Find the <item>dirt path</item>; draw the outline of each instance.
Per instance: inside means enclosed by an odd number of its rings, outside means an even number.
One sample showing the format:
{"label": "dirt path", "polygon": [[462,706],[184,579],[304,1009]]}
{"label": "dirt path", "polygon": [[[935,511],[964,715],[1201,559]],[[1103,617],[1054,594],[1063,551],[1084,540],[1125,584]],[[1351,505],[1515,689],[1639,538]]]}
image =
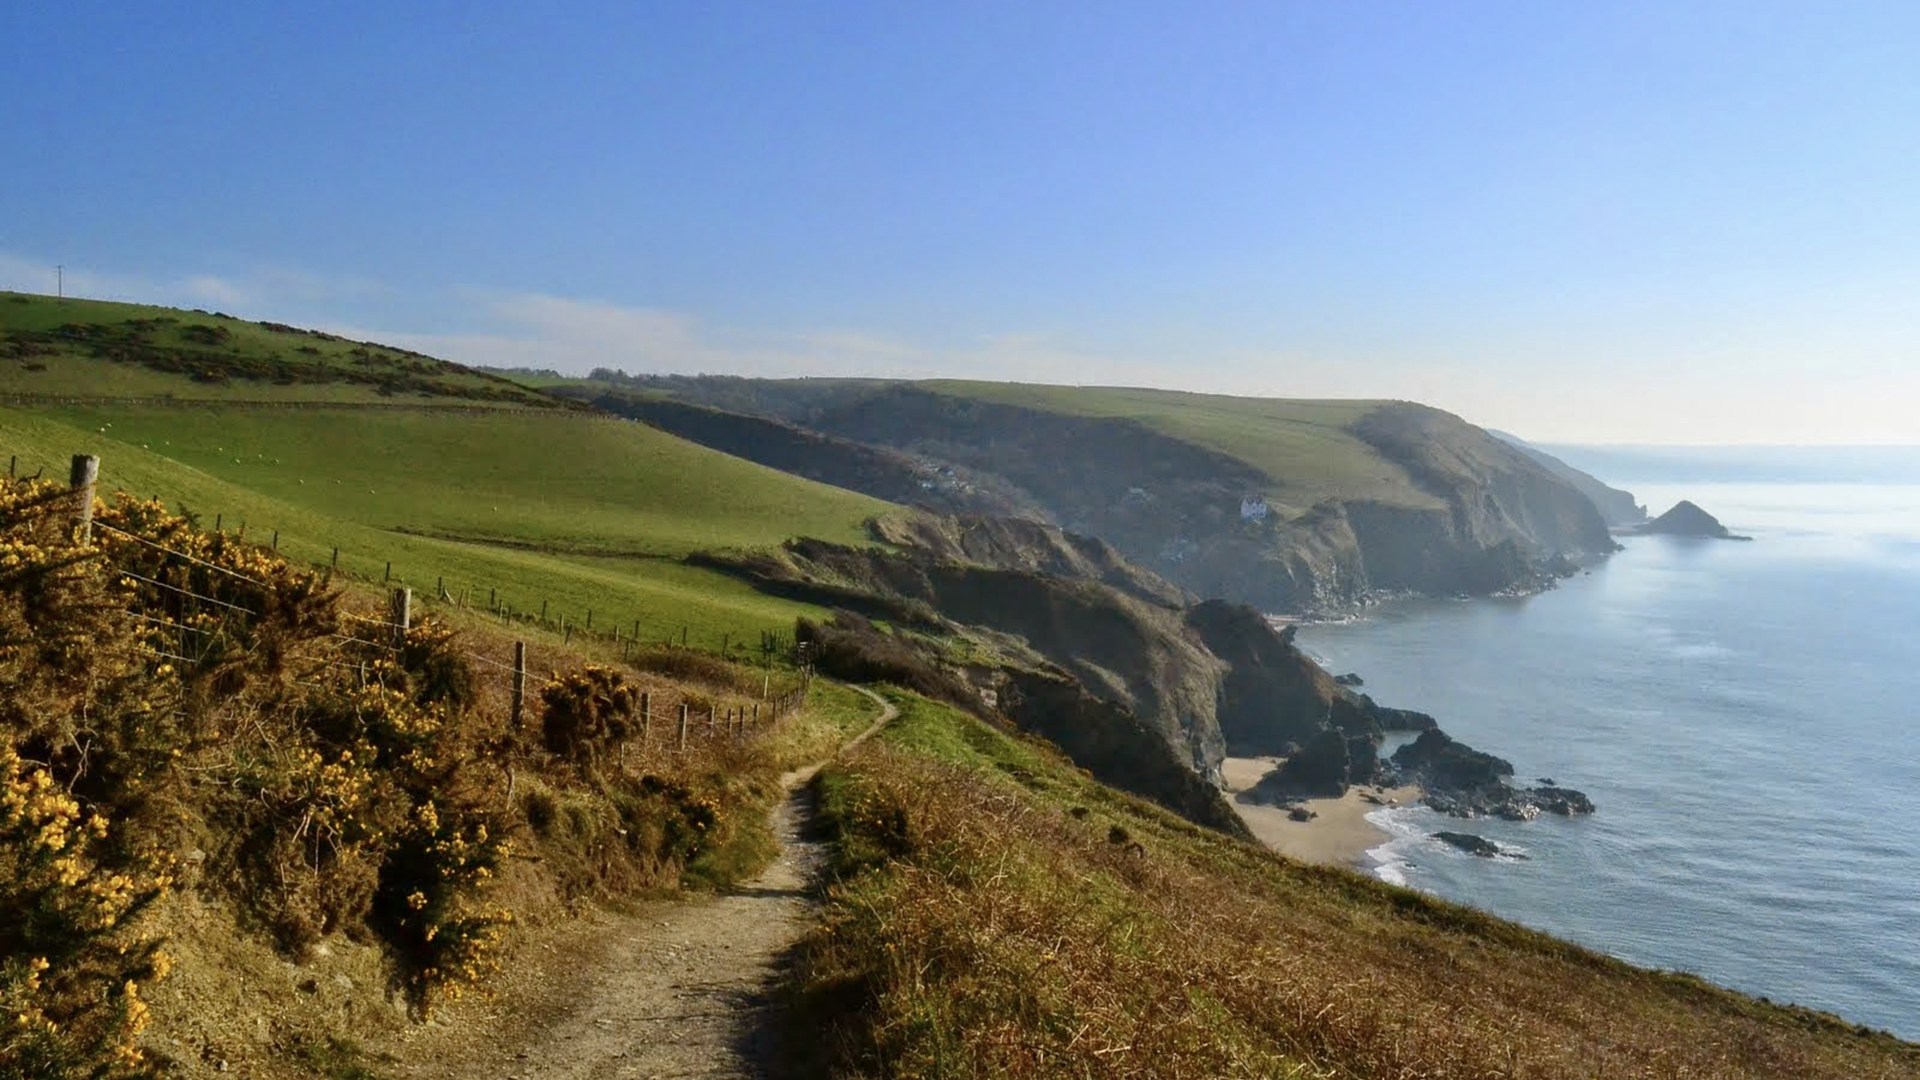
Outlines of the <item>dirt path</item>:
{"label": "dirt path", "polygon": [[[456,1026],[427,1025],[406,1055],[416,1063],[404,1075],[427,1078],[492,1076],[533,1080],[676,1077],[757,1078],[783,1075],[767,1037],[777,961],[806,928],[814,907],[808,886],[824,859],[820,843],[806,836],[812,809],[803,787],[825,761],[784,775],[788,795],[773,819],[782,855],[752,883],[710,899],[652,905],[631,915],[595,914],[587,926],[569,928],[565,942],[543,946],[554,954],[536,959],[537,977],[516,981],[486,1013]],[[897,716],[897,708],[877,695],[856,686],[881,708],[876,721],[840,751],[857,746]]]}

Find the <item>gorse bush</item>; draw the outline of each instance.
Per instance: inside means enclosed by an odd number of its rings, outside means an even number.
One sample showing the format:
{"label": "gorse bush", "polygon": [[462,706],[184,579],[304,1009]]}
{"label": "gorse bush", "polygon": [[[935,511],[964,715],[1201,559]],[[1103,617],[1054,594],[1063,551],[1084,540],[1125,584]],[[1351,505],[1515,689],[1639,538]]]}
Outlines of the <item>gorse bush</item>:
{"label": "gorse bush", "polygon": [[0,1011],[0,1076],[32,1077],[140,1075],[146,1064],[136,1042],[149,1017],[140,988],[166,974],[170,961],[153,939],[134,928],[140,913],[170,885],[169,877],[152,866],[134,866],[114,854],[114,822],[98,810],[90,812],[55,783],[50,769],[23,762],[13,748],[0,743]]}
{"label": "gorse bush", "polygon": [[[637,734],[642,675],[594,665],[556,675],[543,692],[540,731],[508,730],[503,687],[483,685],[455,631],[429,617],[396,638],[390,624],[348,611],[330,580],[149,501],[120,497],[97,506],[90,542],[75,538],[73,493],[49,482],[0,480],[0,1009],[0,1077],[139,1076],[155,1071],[139,1045],[149,1014],[142,992],[170,968],[159,939],[178,888],[225,901],[243,925],[298,960],[329,933],[383,944],[398,984],[420,1011],[485,981],[497,968],[512,914],[490,897],[519,840],[531,844],[546,885],[566,901],[678,884],[693,863],[745,842],[731,819],[757,804],[777,767],[745,740],[697,738],[687,753],[640,755],[629,770],[622,749]],[[744,677],[729,667],[714,693],[739,693]],[[680,685],[672,698],[711,707],[715,699]]]}
{"label": "gorse bush", "polygon": [[607,748],[626,739],[639,729],[639,690],[616,671],[603,666],[591,665],[553,678],[542,688],[544,741],[548,750],[577,763],[589,764]]}
{"label": "gorse bush", "polygon": [[71,493],[50,483],[0,484],[0,1000],[10,1021],[0,1033],[0,1076],[135,1075],[147,1068],[135,1043],[148,1014],[140,990],[168,967],[143,916],[173,885],[174,857],[190,837],[213,837],[204,886],[225,894],[296,955],[326,932],[343,929],[385,938],[415,999],[484,978],[506,919],[477,899],[508,847],[497,815],[482,808],[470,762],[499,747],[495,731],[462,710],[473,700],[473,680],[446,629],[425,622],[393,650],[342,635],[338,595],[319,577],[169,513],[158,503],[122,499],[98,509],[92,544],[74,542]]}
{"label": "gorse bush", "polygon": [[133,594],[100,567],[96,550],[71,543],[71,495],[50,484],[25,483],[0,486],[0,936],[0,1076],[139,1075],[146,1066],[136,1042],[149,1017],[140,988],[165,975],[168,961],[139,925],[141,914],[171,886],[170,861],[145,827],[174,753],[168,742],[181,687],[178,669],[150,658],[147,632],[124,614]]}

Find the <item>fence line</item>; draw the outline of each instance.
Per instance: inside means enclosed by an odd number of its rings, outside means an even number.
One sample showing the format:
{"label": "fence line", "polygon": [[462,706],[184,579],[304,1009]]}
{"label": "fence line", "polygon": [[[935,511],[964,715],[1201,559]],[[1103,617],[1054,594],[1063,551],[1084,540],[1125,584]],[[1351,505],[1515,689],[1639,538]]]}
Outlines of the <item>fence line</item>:
{"label": "fence line", "polygon": [[[813,676],[802,645],[795,649],[801,665],[799,686],[774,694],[770,663],[783,642],[779,633],[761,630],[761,649],[767,664],[758,701],[726,705],[723,721],[719,702],[708,705],[704,724],[706,740],[745,737],[751,730],[774,724],[804,703]],[[93,520],[94,491],[98,475],[99,459],[89,455],[74,456],[68,495],[52,495],[29,508],[45,513],[65,502],[72,516],[76,541],[89,544],[95,526],[177,560],[270,591],[272,584],[108,524]],[[340,617],[391,632],[390,644],[341,632],[323,635],[324,639],[397,653],[411,625],[412,589],[403,587],[392,590],[385,619],[342,610]],[[202,636],[206,641],[198,657],[175,652],[143,644],[135,649],[154,658],[189,665],[204,664],[226,622],[224,616],[216,628],[194,626],[134,609],[123,613],[145,623]],[[527,642],[515,641],[512,663],[504,663],[467,648],[460,651],[464,658],[507,673],[510,679],[512,725],[522,727],[527,670]],[[262,615],[242,605],[120,567],[112,571],[130,581],[138,581],[184,598],[258,618]],[[601,640],[621,642],[625,659],[639,641],[640,619],[634,619],[632,636],[622,636],[618,620],[609,632],[593,632],[593,610],[587,609],[585,629],[578,626],[563,612],[558,624],[568,644],[576,631]],[[347,660],[337,654],[297,658],[314,662],[318,669],[343,669],[365,679],[366,663]],[[652,692],[640,692],[640,743],[647,747],[652,725]],[[688,704],[682,699],[675,753],[686,751],[690,715]],[[436,596],[464,608],[468,592],[478,592],[478,584],[461,588],[461,600],[453,601],[442,576],[436,583]],[[497,587],[489,587],[489,602],[509,625],[515,620],[511,605],[500,604]],[[726,656],[734,634],[722,632],[722,654]],[[290,676],[299,685],[325,689],[325,685]],[[547,625],[548,602],[543,600],[539,624]],[[216,534],[224,544],[226,534],[217,515]],[[10,476],[17,475],[17,457],[10,464]],[[688,629],[682,624],[680,637],[684,648]],[[244,522],[235,538],[244,544]],[[522,611],[522,622],[535,621]],[[768,706],[763,722],[761,704]],[[332,551],[337,566],[338,547]]]}
{"label": "fence line", "polygon": [[269,584],[241,573],[165,546],[148,539],[107,524],[95,521],[95,526],[125,537],[188,562],[263,588],[272,588]]}

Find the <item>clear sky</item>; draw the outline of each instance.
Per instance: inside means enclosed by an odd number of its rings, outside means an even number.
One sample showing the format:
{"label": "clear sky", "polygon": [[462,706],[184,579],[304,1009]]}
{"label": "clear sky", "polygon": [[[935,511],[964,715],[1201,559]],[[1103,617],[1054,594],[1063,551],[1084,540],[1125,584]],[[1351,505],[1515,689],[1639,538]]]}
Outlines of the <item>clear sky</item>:
{"label": "clear sky", "polygon": [[50,292],[56,262],[76,292],[198,306],[352,331],[470,362],[770,374],[900,374],[1154,385],[1238,393],[1412,398],[1543,441],[1920,443],[1920,3],[1444,2],[1085,3],[111,4],[10,0],[0,13],[0,286]]}

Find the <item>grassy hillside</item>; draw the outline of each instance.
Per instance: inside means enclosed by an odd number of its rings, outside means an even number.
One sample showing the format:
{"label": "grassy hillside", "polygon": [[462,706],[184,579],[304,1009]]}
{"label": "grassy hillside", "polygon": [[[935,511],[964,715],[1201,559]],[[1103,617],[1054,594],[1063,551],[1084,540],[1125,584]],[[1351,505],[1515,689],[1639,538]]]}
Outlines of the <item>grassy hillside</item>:
{"label": "grassy hillside", "polygon": [[822,777],[823,810],[840,839],[827,920],[802,946],[796,981],[797,1021],[835,1076],[1573,1077],[1904,1077],[1920,1075],[1920,1048],[1810,1011],[1775,1006],[1680,975],[1646,971],[1476,912],[1342,871],[1308,867],[1196,826],[1088,780],[1047,749],[1010,738],[944,706],[909,698],[902,719],[876,744]]}
{"label": "grassy hillside", "polygon": [[0,292],[0,395],[72,397],[151,397],[187,400],[262,400],[558,408],[562,403],[509,380],[413,352],[268,322],[250,322],[222,314],[113,302]]}
{"label": "grassy hillside", "polygon": [[295,500],[277,498],[245,484],[246,476],[229,479],[104,434],[15,409],[0,409],[0,454],[17,457],[21,475],[63,476],[72,453],[94,453],[103,457],[102,490],[124,490],[189,508],[210,526],[217,518],[230,533],[245,525],[248,537],[266,540],[279,531],[281,551],[296,562],[327,566],[337,546],[341,572],[377,585],[385,583],[390,561],[393,584],[413,587],[421,604],[432,605],[437,584],[483,610],[491,594],[517,612],[538,611],[545,600],[552,620],[566,617],[576,626],[593,610],[600,628],[617,623],[627,632],[638,618],[643,638],[661,639],[687,628],[691,644],[712,649],[725,633],[735,642],[764,629],[790,627],[793,617],[815,609],[759,594],[731,578],[664,558],[623,558],[559,555],[533,548],[500,547],[399,533]]}
{"label": "grassy hillside", "polygon": [[18,458],[19,473],[63,477],[71,454],[96,453],[103,461],[102,488],[157,497],[265,541],[278,531],[283,553],[307,563],[330,564],[337,546],[342,571],[380,584],[408,584],[425,604],[444,597],[487,608],[493,602],[580,625],[592,611],[599,629],[617,625],[656,638],[687,632],[689,644],[749,639],[813,609],[759,595],[736,581],[676,561],[693,550],[765,548],[802,534],[860,543],[865,519],[892,508],[886,503],[751,464],[632,422],[599,417],[503,379],[407,352],[221,316],[123,304],[0,294],[0,401],[0,455]]}
{"label": "grassy hillside", "polygon": [[1322,498],[1371,499],[1412,506],[1437,505],[1433,497],[1418,489],[1403,468],[1345,429],[1385,403],[1370,401],[1327,401],[1219,396],[1150,389],[1057,386],[959,381],[935,381],[922,384],[925,389],[956,396],[1077,416],[1133,420],[1155,430],[1231,456],[1263,472],[1276,482],[1275,496],[1303,507]]}

